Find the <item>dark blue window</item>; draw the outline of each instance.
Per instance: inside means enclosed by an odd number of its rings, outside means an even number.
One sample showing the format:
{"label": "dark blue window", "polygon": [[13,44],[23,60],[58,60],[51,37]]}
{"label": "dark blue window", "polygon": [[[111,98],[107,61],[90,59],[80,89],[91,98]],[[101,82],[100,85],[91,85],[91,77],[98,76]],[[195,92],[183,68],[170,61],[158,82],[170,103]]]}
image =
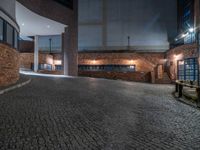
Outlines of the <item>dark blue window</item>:
{"label": "dark blue window", "polygon": [[100,72],[98,71],[113,72],[135,72],[136,70],[136,66],[134,65],[80,65],[78,67],[80,72],[81,71],[96,71]]}
{"label": "dark blue window", "polygon": [[48,64],[39,64],[38,68],[39,66],[39,70],[45,70],[52,71],[52,65]]}
{"label": "dark blue window", "polygon": [[55,70],[59,71],[63,70],[63,66],[61,65],[55,65]]}
{"label": "dark blue window", "polygon": [[197,58],[189,58],[187,59],[178,61],[178,79],[181,80],[197,81],[198,77],[198,65]]}
{"label": "dark blue window", "polygon": [[3,39],[3,21],[4,20],[0,19],[0,41],[4,40]]}

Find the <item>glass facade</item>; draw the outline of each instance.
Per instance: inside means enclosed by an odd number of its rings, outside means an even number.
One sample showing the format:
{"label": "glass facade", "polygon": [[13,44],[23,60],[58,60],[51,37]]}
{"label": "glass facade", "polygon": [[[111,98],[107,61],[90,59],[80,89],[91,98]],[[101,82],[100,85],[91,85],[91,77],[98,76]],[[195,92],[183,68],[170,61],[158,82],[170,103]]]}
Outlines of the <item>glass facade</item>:
{"label": "glass facade", "polygon": [[64,70],[63,69],[63,66],[61,65],[55,65],[55,70],[60,71]]}
{"label": "glass facade", "polygon": [[[191,28],[194,28],[194,0],[178,0],[178,30],[179,34],[182,34],[186,32]],[[193,43],[195,40],[195,33],[189,33],[184,39],[184,43]]]}
{"label": "glass facade", "polygon": [[39,64],[39,67],[38,65],[39,70],[45,70],[52,71],[52,65],[48,64]]}
{"label": "glass facade", "polygon": [[178,14],[179,28],[179,32],[182,32],[187,30],[192,27],[194,27],[194,0],[178,0]]}
{"label": "glass facade", "polygon": [[16,29],[4,20],[1,17],[0,20],[0,42],[5,43],[9,45],[14,48],[18,49],[18,37],[19,35]]}
{"label": "glass facade", "polygon": [[18,46],[18,33],[15,29],[14,34],[14,48],[16,48],[17,50]]}
{"label": "glass facade", "polygon": [[197,58],[188,58],[184,60],[179,60],[178,63],[178,79],[181,80],[197,81],[198,77],[198,63]]}
{"label": "glass facade", "polygon": [[0,41],[4,40],[3,39],[3,21],[4,20],[0,19]]}
{"label": "glass facade", "polygon": [[136,66],[134,65],[79,65],[79,71],[98,71],[113,72],[135,72],[136,70]]}
{"label": "glass facade", "polygon": [[7,24],[6,28],[7,26],[6,31],[6,41],[9,45],[13,45],[13,35],[14,37],[13,33],[14,29],[11,25]]}

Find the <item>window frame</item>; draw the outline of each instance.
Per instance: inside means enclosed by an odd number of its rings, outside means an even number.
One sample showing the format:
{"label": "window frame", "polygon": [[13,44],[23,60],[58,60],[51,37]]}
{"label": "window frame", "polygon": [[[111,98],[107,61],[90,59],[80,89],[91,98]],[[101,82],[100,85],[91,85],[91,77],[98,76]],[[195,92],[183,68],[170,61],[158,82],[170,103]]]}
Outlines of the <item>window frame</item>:
{"label": "window frame", "polygon": [[[3,22],[3,32],[2,36],[3,36],[1,41],[0,39],[0,43],[3,43],[10,46],[11,47],[17,50],[18,50],[19,46],[19,33],[14,26],[9,23],[4,19],[1,17],[0,18]],[[12,40],[12,43],[8,43],[7,30],[8,24],[12,29],[12,38],[11,36]],[[15,38],[15,33],[17,34],[17,38]],[[17,46],[15,45],[17,42]]]}

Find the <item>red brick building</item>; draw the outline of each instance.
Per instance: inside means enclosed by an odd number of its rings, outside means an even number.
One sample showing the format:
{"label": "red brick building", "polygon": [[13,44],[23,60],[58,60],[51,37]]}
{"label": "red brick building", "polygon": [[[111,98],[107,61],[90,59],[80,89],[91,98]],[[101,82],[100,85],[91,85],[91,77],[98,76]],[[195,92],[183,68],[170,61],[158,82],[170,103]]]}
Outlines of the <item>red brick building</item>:
{"label": "red brick building", "polygon": [[[199,76],[198,71],[198,46],[196,42],[197,41],[196,37],[200,20],[199,15],[199,11],[200,9],[198,0],[193,0],[189,1],[185,0],[177,0],[178,10],[177,8],[178,16],[178,34],[171,43],[171,48],[164,52],[157,52],[156,49],[149,52],[141,52],[137,50],[133,50],[103,51],[87,51],[79,52],[79,75],[86,76],[97,77],[101,77],[137,81],[157,83],[169,83],[177,79],[182,80],[188,80],[197,81]],[[97,69],[104,67],[109,69]],[[123,67],[128,69],[122,70]],[[130,70],[134,65],[134,69]],[[189,25],[186,24],[189,23]]]}

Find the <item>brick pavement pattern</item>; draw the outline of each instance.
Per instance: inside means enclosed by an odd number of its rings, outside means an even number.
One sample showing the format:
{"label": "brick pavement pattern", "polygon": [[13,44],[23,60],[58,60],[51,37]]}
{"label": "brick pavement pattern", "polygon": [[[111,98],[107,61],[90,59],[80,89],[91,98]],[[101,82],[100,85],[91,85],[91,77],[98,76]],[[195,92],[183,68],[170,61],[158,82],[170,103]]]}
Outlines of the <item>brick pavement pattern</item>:
{"label": "brick pavement pattern", "polygon": [[3,150],[96,150],[174,150],[200,150],[200,111],[175,100],[171,94],[174,87],[169,85],[155,85],[138,83],[87,78],[51,78],[33,77],[32,82],[28,85],[0,96],[0,149]]}

